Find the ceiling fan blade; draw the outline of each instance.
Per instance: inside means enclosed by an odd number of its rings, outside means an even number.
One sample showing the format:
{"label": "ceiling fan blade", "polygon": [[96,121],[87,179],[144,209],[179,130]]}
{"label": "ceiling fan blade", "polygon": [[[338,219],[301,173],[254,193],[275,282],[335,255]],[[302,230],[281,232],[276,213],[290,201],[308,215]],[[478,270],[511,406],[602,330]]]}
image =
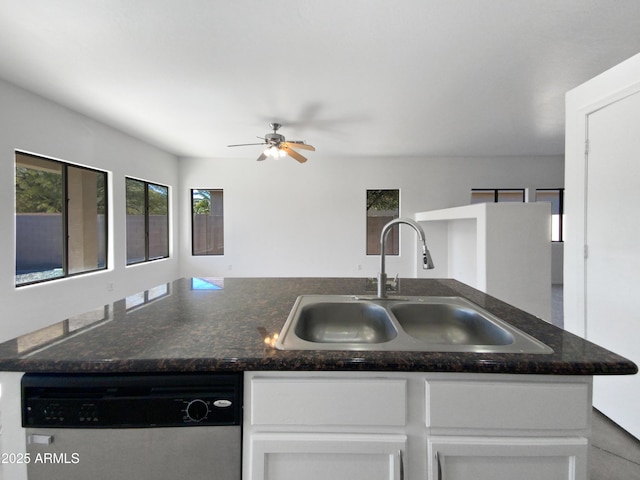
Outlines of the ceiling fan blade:
{"label": "ceiling fan blade", "polygon": [[307,160],[306,158],[294,150],[290,148],[287,144],[280,148],[283,150],[290,156],[299,162],[302,163],[306,162]]}
{"label": "ceiling fan blade", "polygon": [[265,145],[266,143],[267,142],[263,142],[259,143],[254,143],[240,144],[228,145],[228,147],[248,146],[259,145]]}
{"label": "ceiling fan blade", "polygon": [[311,145],[309,145],[301,141],[288,141],[286,142],[290,148],[302,149],[306,150],[315,151],[315,148]]}
{"label": "ceiling fan blade", "polygon": [[266,159],[267,157],[264,152],[257,158],[257,161],[262,161]]}

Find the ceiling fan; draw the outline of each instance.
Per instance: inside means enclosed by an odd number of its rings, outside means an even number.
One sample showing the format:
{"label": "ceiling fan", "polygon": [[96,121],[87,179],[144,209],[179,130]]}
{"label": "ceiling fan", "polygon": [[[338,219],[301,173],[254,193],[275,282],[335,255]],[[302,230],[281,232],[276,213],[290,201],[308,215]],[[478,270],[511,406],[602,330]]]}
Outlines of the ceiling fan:
{"label": "ceiling fan", "polygon": [[274,133],[268,133],[264,137],[256,137],[265,141],[258,143],[254,143],[227,145],[231,147],[257,145],[265,145],[266,148],[256,160],[261,161],[269,157],[276,158],[281,158],[288,155],[301,163],[308,161],[305,157],[293,149],[298,149],[315,151],[314,147],[301,141],[287,141],[284,136],[276,132],[282,125],[278,123],[269,123]]}

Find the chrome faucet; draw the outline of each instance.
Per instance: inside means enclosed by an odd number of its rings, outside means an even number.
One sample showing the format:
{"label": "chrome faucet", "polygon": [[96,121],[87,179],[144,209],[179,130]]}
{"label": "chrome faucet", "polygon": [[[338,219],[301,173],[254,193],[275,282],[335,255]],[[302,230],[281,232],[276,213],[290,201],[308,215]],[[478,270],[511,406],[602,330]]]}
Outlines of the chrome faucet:
{"label": "chrome faucet", "polygon": [[396,218],[385,225],[382,230],[380,240],[381,251],[380,256],[380,271],[378,275],[377,294],[378,298],[386,298],[386,290],[387,276],[385,272],[385,259],[386,239],[391,228],[397,224],[406,224],[410,226],[415,230],[423,244],[423,269],[433,269],[434,265],[429,251],[427,248],[424,231],[420,225],[411,219],[403,218]]}

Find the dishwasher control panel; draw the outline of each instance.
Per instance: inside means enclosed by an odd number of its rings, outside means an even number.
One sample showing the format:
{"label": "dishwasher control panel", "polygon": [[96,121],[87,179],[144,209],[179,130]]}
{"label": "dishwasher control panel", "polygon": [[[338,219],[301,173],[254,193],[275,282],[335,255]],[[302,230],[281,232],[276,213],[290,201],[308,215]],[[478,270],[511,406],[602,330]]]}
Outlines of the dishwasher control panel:
{"label": "dishwasher control panel", "polygon": [[213,374],[150,375],[80,375],[24,374],[22,381],[22,426],[27,427],[84,428],[117,428],[231,425],[240,425],[242,409],[242,374]]}

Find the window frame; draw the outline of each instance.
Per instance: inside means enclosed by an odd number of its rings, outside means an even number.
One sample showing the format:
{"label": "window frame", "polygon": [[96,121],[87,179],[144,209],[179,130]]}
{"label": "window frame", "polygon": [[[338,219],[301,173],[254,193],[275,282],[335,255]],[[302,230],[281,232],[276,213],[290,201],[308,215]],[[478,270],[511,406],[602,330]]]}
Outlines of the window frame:
{"label": "window frame", "polygon": [[[551,241],[554,243],[563,243],[564,241],[564,188],[540,188],[536,190],[536,202],[538,202],[538,192],[558,192],[558,211],[559,209],[558,218],[558,240],[554,240],[552,235]],[[546,202],[546,200],[542,200],[541,202]],[[553,217],[553,211],[552,214]]]}
{"label": "window frame", "polygon": [[[62,246],[61,257],[62,275],[19,283],[17,281],[17,266],[18,261],[17,254],[17,243],[14,247],[14,284],[16,288],[58,280],[107,270],[109,265],[109,172],[103,170],[24,151],[14,150],[14,157],[14,203],[14,211],[17,216],[17,176],[18,156],[29,157],[40,161],[49,162],[59,165],[61,170],[62,193],[61,211],[62,235],[61,242]],[[69,193],[69,177],[68,172],[69,168],[92,172],[103,176],[104,192],[104,231],[102,240],[104,247],[104,265],[74,273],[69,273],[69,246],[70,242],[69,211],[70,198]],[[14,229],[14,241],[18,233],[17,225]],[[96,240],[99,247],[100,243],[99,236]]]}
{"label": "window frame", "polygon": [[500,192],[521,192],[522,196],[522,203],[525,203],[526,200],[525,195],[525,188],[471,188],[471,201],[473,198],[473,192],[493,192],[493,202],[471,202],[471,204],[484,203],[521,203],[519,202],[500,202],[499,197]]}
{"label": "window frame", "polygon": [[[148,181],[133,177],[125,176],[125,216],[130,215],[126,210],[128,207],[128,197],[127,199],[128,190],[126,184],[129,180],[143,184],[144,188],[144,257],[142,260],[129,261],[128,251],[125,251],[125,256],[126,266],[138,265],[163,259],[170,258],[170,187],[156,182]],[[166,189],[167,195],[166,246],[166,255],[150,258],[150,213],[149,190],[150,186],[154,186]],[[128,241],[128,233],[125,231],[125,241]]]}
{"label": "window frame", "polygon": [[[224,188],[190,188],[191,224],[191,256],[224,256]],[[196,226],[194,206],[194,192],[198,191],[220,192],[221,198],[222,224],[222,230],[221,234],[222,238],[222,247],[220,248],[221,252],[205,253],[196,253]],[[211,201],[209,208],[212,208]]]}

